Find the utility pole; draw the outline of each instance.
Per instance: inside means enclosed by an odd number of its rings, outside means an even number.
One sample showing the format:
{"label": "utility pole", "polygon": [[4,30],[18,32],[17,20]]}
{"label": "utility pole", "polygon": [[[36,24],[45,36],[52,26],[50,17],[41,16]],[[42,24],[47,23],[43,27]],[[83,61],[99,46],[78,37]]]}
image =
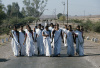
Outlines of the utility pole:
{"label": "utility pole", "polygon": [[64,26],[64,22],[65,10],[65,2],[62,2],[64,6],[63,17],[63,24]]}
{"label": "utility pole", "polygon": [[67,1],[67,26],[68,24],[68,0]]}
{"label": "utility pole", "polygon": [[56,22],[56,7],[55,9],[55,24]]}
{"label": "utility pole", "polygon": [[84,21],[85,19],[85,9],[84,11]]}

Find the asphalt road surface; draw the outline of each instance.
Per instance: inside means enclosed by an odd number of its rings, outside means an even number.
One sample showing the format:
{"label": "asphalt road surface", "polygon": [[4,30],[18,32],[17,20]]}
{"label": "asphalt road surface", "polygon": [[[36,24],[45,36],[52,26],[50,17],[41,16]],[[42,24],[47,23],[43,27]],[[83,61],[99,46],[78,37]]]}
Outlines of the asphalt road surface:
{"label": "asphalt road surface", "polygon": [[0,63],[0,68],[96,68],[94,66],[83,57],[77,57],[79,56],[71,57],[67,57],[66,52],[67,54],[67,51],[65,47],[63,45],[62,47],[61,50],[62,48],[61,53],[61,57],[50,57],[40,56],[26,57],[15,57],[13,56],[7,59],[0,59],[1,60]]}

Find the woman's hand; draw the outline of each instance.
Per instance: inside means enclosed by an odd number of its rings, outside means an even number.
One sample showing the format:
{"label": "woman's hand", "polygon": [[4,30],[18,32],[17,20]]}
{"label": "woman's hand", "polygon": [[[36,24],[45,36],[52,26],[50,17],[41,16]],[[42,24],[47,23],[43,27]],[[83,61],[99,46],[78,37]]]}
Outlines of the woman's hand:
{"label": "woman's hand", "polygon": [[23,45],[25,44],[24,42]]}

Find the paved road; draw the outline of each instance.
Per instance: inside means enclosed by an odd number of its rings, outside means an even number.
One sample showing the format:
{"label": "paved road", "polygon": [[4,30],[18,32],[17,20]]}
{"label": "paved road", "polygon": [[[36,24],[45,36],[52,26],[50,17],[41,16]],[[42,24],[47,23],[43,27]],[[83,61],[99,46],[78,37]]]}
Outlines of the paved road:
{"label": "paved road", "polygon": [[94,66],[83,57],[77,57],[79,56],[71,57],[67,57],[66,54],[67,51],[65,47],[63,46],[62,45],[61,57],[46,57],[42,56],[38,57],[40,56],[28,57],[15,57],[11,56],[10,58],[6,59],[2,59],[2,61],[0,63],[0,68],[96,68]]}
{"label": "paved road", "polygon": [[73,57],[68,58],[70,57],[54,57],[50,58],[46,57],[20,57],[18,58],[12,57],[10,60],[1,65],[0,64],[0,68],[95,68],[92,64],[82,58],[76,57],[73,58]]}

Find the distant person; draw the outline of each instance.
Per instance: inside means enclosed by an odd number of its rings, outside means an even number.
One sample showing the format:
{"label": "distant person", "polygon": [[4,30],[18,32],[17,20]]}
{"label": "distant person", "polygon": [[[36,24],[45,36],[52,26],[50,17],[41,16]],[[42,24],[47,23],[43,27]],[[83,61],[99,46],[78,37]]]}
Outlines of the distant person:
{"label": "distant person", "polygon": [[57,26],[53,25],[54,28],[52,29],[51,36],[51,47],[54,48],[54,35],[53,35],[56,29],[56,27]]}
{"label": "distant person", "polygon": [[25,56],[26,54],[26,45],[23,45],[25,37],[25,31],[23,30],[23,26],[20,26],[19,36],[20,48],[21,52],[21,56]]}
{"label": "distant person", "polygon": [[52,22],[49,27],[49,28],[51,35],[51,43],[52,41],[52,32],[54,28],[54,26]]}
{"label": "distant person", "polygon": [[44,50],[43,39],[41,27],[41,24],[39,24],[38,27],[38,29],[36,29],[36,33],[37,41],[38,51],[38,55],[44,55]]}
{"label": "distant person", "polygon": [[67,47],[67,45],[66,34],[68,31],[67,25],[65,25],[65,28],[63,30],[63,36],[64,40],[63,43],[64,41],[64,46]]}
{"label": "distant person", "polygon": [[24,30],[26,34],[28,31],[28,27],[30,27],[27,23],[26,28],[25,30]]}
{"label": "distant person", "polygon": [[18,47],[20,46],[19,43],[19,31],[18,33],[17,28],[18,27],[14,26],[14,30],[11,31],[11,33],[10,37],[12,37],[11,44],[14,55],[14,56],[18,57],[19,55],[19,51]]}
{"label": "distant person", "polygon": [[52,33],[53,26],[54,28],[53,23],[51,23],[49,29]]}
{"label": "distant person", "polygon": [[48,20],[46,20],[45,23],[45,27],[48,26]]}
{"label": "distant person", "polygon": [[59,24],[56,24],[55,26],[55,30],[53,31],[54,43],[54,56],[60,56],[61,47],[62,41],[63,36],[62,31],[63,30],[59,29]]}
{"label": "distant person", "polygon": [[84,56],[84,50],[83,45],[84,43],[83,34],[80,29],[80,26],[77,26],[76,30],[77,29],[75,32],[75,38],[76,42],[75,40],[76,46],[76,54],[79,54],[79,56]]}
{"label": "distant person", "polygon": [[35,26],[35,31],[37,28],[37,26]]}
{"label": "distant person", "polygon": [[48,26],[46,26],[42,33],[43,37],[43,41],[45,49],[46,56],[49,56],[50,57],[52,52],[51,51],[51,41],[50,40],[51,36],[50,29],[49,31]]}
{"label": "distant person", "polygon": [[70,58],[70,56],[74,56],[74,33],[72,29],[72,26],[70,24],[68,27],[67,35],[66,33],[67,42],[68,43],[66,43],[68,47],[67,48],[67,54]]}
{"label": "distant person", "polygon": [[24,46],[26,42],[26,55],[29,56],[29,57],[34,55],[34,44],[33,37],[33,33],[30,27],[27,27],[27,31],[28,30],[25,36],[25,39],[23,44]]}
{"label": "distant person", "polygon": [[82,25],[80,28],[80,29],[83,33],[84,31],[84,29]]}
{"label": "distant person", "polygon": [[42,24],[41,26],[41,30],[43,31],[44,30],[44,26]]}

